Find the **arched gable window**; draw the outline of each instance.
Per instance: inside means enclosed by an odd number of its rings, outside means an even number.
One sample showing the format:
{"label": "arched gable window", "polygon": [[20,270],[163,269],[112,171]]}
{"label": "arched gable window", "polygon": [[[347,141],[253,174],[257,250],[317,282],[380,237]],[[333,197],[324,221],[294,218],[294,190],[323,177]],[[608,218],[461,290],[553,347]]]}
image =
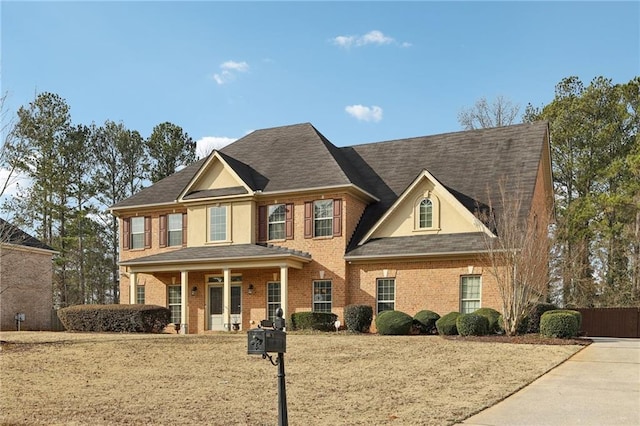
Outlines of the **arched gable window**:
{"label": "arched gable window", "polygon": [[419,207],[419,228],[433,228],[433,201],[429,198],[425,198],[420,202]]}

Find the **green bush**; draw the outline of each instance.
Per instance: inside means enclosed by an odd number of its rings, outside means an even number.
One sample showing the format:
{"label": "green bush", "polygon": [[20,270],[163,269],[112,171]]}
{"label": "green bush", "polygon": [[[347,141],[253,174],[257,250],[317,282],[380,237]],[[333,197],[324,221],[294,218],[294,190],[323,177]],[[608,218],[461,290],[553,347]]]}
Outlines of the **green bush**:
{"label": "green bush", "polygon": [[582,317],[581,313],[577,311],[568,309],[556,309],[554,310],[550,310],[543,313],[542,316],[549,313],[559,313],[557,312],[568,313],[573,315],[576,317],[578,325],[578,331],[580,330]]}
{"label": "green bush", "polygon": [[413,323],[413,318],[404,312],[391,310],[381,312],[376,318],[375,323],[377,330],[380,335],[407,335],[410,333]]}
{"label": "green bush", "polygon": [[498,318],[502,315],[497,310],[490,308],[484,307],[486,308],[480,308],[473,312],[474,314],[483,316],[483,317],[487,318],[488,322],[488,333],[492,334],[499,332]]}
{"label": "green bush", "polygon": [[432,311],[428,310],[422,310],[415,314],[413,318],[414,326],[419,332],[421,334],[437,334],[436,322],[440,317],[440,315]]}
{"label": "green bush", "polygon": [[529,316],[529,321],[527,331],[529,333],[539,333],[540,329],[540,321],[541,317],[545,312],[558,309],[556,305],[549,303],[538,303],[533,307]]}
{"label": "green bush", "polygon": [[347,305],[344,310],[344,317],[346,329],[352,332],[363,333],[369,332],[373,317],[373,308],[369,305]]}
{"label": "green bush", "polygon": [[579,328],[577,316],[567,311],[559,310],[554,311],[548,311],[543,314],[540,321],[540,334],[546,337],[569,338],[577,336]]}
{"label": "green bush", "polygon": [[335,331],[335,323],[338,318],[336,314],[325,312],[296,312],[291,315],[292,326],[293,330],[307,330],[330,331]]}
{"label": "green bush", "polygon": [[469,335],[478,336],[485,335],[488,333],[489,325],[489,320],[485,316],[472,313],[467,314],[462,314],[456,317],[456,327],[460,336],[471,336]]}
{"label": "green bush", "polygon": [[159,333],[169,324],[171,315],[169,308],[153,305],[146,305],[113,304],[109,305],[75,305],[58,310],[58,316],[67,331],[94,332],[124,332]]}
{"label": "green bush", "polygon": [[462,314],[458,312],[451,312],[441,317],[441,318],[436,321],[436,326],[437,330],[440,335],[457,335],[458,333],[456,322],[457,317]]}

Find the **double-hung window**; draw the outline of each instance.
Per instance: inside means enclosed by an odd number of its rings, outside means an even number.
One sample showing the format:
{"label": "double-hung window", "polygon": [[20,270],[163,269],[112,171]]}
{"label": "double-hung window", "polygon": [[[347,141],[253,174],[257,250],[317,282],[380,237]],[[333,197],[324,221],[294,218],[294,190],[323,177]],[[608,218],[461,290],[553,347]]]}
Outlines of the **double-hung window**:
{"label": "double-hung window", "polygon": [[461,292],[460,313],[471,313],[481,307],[481,278],[478,274],[473,276],[461,276]]}
{"label": "double-hung window", "polygon": [[431,199],[425,198],[420,202],[419,209],[419,228],[433,228],[433,203]]}
{"label": "double-hung window", "polygon": [[315,312],[326,312],[330,313],[332,309],[332,284],[331,280],[317,280],[313,282],[313,305],[312,310]]}
{"label": "double-hung window", "polygon": [[170,311],[171,315],[171,322],[174,324],[181,324],[181,285],[168,285],[168,307]]}
{"label": "double-hung window", "polygon": [[181,246],[183,242],[183,216],[181,212],[176,214],[170,214],[167,216],[168,228],[167,230],[168,234],[168,246]]}
{"label": "double-hung window", "polygon": [[143,285],[136,285],[136,303],[139,304],[145,304],[145,286]]}
{"label": "double-hung window", "polygon": [[277,309],[281,306],[281,291],[280,282],[267,282],[267,318],[272,321],[275,321],[276,317],[276,313]]}
{"label": "double-hung window", "polygon": [[145,244],[145,217],[132,217],[130,220],[131,231],[130,234],[130,249],[139,249],[144,248]]}
{"label": "double-hung window", "polygon": [[318,200],[313,203],[314,211],[314,237],[333,236],[333,200]]}
{"label": "double-hung window", "polygon": [[395,278],[378,278],[377,281],[377,313],[380,313],[386,310],[395,310]]}
{"label": "double-hung window", "polygon": [[214,206],[209,208],[209,241],[227,241],[227,206]]}
{"label": "double-hung window", "polygon": [[175,213],[173,214],[167,215],[167,225],[168,223],[167,232],[167,240],[170,246],[182,246],[182,213]]}
{"label": "double-hung window", "polygon": [[285,239],[286,235],[285,225],[286,221],[286,208],[285,204],[277,204],[268,206],[268,240],[278,240]]}

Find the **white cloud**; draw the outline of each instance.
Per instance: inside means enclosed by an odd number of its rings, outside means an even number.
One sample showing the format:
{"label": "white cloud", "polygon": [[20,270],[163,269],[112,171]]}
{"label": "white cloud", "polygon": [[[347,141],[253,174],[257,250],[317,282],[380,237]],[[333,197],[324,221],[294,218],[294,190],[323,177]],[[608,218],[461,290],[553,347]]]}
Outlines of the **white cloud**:
{"label": "white cloud", "polygon": [[218,85],[222,85],[230,82],[236,79],[236,73],[243,73],[248,72],[249,68],[248,63],[244,61],[240,62],[232,61],[231,60],[223,63],[219,66],[222,71],[218,73],[214,73],[212,77]]}
{"label": "white cloud", "polygon": [[391,44],[394,40],[393,38],[386,36],[380,31],[374,30],[362,36],[360,40],[362,44]]}
{"label": "white cloud", "polygon": [[[363,35],[349,35],[347,36],[343,35],[337,36],[332,39],[333,44],[345,48],[349,48],[353,46],[358,47],[372,44],[377,45],[398,44],[394,38],[387,36],[380,31],[376,30],[373,30]],[[408,47],[412,44],[404,42],[400,45],[403,47]]]}
{"label": "white cloud", "polygon": [[223,137],[209,136],[205,136],[196,141],[196,154],[198,158],[202,158],[210,154],[214,149],[218,150],[231,143],[237,140],[236,138]]}
{"label": "white cloud", "polygon": [[361,105],[352,105],[345,107],[345,111],[350,115],[361,121],[368,121],[378,122],[382,120],[383,115],[383,111],[381,107],[375,105],[370,107]]}
{"label": "white cloud", "polygon": [[233,70],[239,72],[247,72],[249,68],[249,67],[248,63],[244,61],[240,62],[231,61],[227,61],[220,65],[220,69],[227,70]]}

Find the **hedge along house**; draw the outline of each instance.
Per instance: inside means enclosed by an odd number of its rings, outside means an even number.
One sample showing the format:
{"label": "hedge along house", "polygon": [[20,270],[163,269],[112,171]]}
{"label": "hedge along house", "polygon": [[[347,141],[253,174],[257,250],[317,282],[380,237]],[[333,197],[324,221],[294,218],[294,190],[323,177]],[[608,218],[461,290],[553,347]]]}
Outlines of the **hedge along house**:
{"label": "hedge along house", "polygon": [[[525,219],[553,203],[548,126],[543,122],[512,126],[390,141],[338,148],[308,123],[255,131],[113,206],[110,211],[121,220],[121,300],[125,303],[148,303],[170,307],[173,322],[181,324],[181,332],[200,333],[215,330],[247,329],[265,318],[273,318],[278,307],[283,307],[286,316],[298,311],[330,311],[342,318],[344,307],[350,304],[370,304],[376,313],[392,308],[411,314],[426,308],[442,314],[452,311],[470,312],[481,306],[500,308],[496,285],[479,258],[493,232],[477,218],[478,206],[487,206],[492,195],[497,199],[497,181],[518,182],[523,199],[520,215]],[[500,206],[494,202],[494,215],[500,215]]]}

